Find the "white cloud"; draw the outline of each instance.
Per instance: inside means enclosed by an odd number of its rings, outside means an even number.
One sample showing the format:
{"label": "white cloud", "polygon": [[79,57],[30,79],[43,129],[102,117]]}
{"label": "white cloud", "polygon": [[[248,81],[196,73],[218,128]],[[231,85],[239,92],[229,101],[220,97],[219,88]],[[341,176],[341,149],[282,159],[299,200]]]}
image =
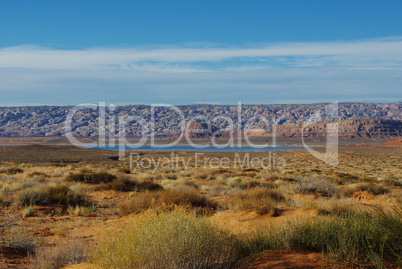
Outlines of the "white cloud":
{"label": "white cloud", "polygon": [[279,57],[310,57],[317,62],[323,61],[345,61],[358,60],[366,62],[373,61],[402,61],[402,39],[396,38],[394,39],[387,39],[345,42],[307,43],[293,43],[275,44],[251,48],[191,48],[183,47],[179,48],[137,49],[124,48],[120,49],[97,48],[81,50],[57,50],[32,46],[23,46],[0,49],[0,68],[58,69],[80,69],[103,68],[111,66],[125,66],[141,62],[168,63],[184,63],[213,62],[236,59],[251,60]]}
{"label": "white cloud", "polygon": [[402,82],[402,38],[390,38],[384,39],[347,42],[269,44],[256,47],[224,47],[220,46],[147,48],[97,48],[81,50],[59,50],[34,46],[23,46],[0,49],[0,90],[2,105],[27,103],[60,104],[74,104],[87,101],[96,102],[100,100],[118,103],[149,103],[156,102],[178,104],[194,103],[207,100],[210,102],[233,103],[240,101],[251,103],[317,102],[338,100],[343,101],[371,101],[384,102],[401,101],[400,86]]}

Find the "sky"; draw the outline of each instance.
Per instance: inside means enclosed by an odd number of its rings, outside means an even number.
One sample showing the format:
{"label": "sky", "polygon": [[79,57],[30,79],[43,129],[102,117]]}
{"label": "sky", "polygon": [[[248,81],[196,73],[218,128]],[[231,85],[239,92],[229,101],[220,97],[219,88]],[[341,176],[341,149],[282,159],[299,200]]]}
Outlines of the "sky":
{"label": "sky", "polygon": [[0,8],[0,106],[47,105],[72,105],[104,102],[117,105],[136,104],[164,104],[181,105],[197,103],[228,104],[281,104],[292,103],[369,102],[387,103],[402,102],[402,1],[345,1],[290,1],[286,0],[268,1],[192,1],[161,1],[43,0],[39,1],[1,0]]}

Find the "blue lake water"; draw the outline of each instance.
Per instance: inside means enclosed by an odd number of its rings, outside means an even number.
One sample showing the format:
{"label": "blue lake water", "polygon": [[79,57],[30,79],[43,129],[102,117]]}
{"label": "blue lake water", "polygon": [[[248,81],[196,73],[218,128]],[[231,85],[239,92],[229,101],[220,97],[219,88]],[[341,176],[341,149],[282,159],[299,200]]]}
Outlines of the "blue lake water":
{"label": "blue lake water", "polygon": [[[253,147],[249,146],[237,147],[226,147],[204,146],[200,147],[200,146],[195,147],[190,145],[176,145],[172,146],[160,145],[142,145],[144,146],[134,147],[126,146],[122,148],[125,150],[139,150],[162,151],[214,151],[237,152],[243,152],[266,151],[275,151],[293,149],[302,149],[303,147],[280,146],[274,147]],[[88,148],[94,148],[98,149],[118,151],[120,149],[119,146],[82,146]]]}
{"label": "blue lake water", "polygon": [[[161,151],[204,151],[237,152],[244,152],[267,151],[276,151],[294,149],[302,149],[303,147],[290,146],[264,147],[258,147],[244,146],[240,147],[236,146],[232,147],[226,147],[204,146],[197,146],[197,147],[189,145],[176,145],[172,146],[160,145],[144,145],[136,147],[130,146],[126,146],[122,149],[127,150],[138,150]],[[120,146],[95,146],[81,145],[81,147],[88,148],[92,148],[106,150],[116,151],[120,150]],[[5,147],[12,146],[14,145],[0,145],[0,147]]]}

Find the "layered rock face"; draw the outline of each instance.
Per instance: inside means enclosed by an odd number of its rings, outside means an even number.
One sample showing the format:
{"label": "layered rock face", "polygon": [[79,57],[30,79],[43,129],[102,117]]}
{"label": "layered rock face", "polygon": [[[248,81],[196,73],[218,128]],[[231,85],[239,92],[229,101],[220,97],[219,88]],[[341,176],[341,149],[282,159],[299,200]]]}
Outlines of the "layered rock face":
{"label": "layered rock face", "polygon": [[[99,125],[101,117],[98,109],[87,108],[77,111],[73,116],[70,126],[73,134],[77,137],[98,137],[100,131],[109,136],[109,131],[116,136],[119,129],[119,119],[126,119],[131,116],[137,116],[136,120],[128,121],[124,131],[127,136],[139,136],[153,132],[158,137],[175,137],[181,132],[180,122],[184,119],[187,123],[191,118],[202,117],[209,119],[212,125],[219,129],[226,129],[233,125],[236,130],[239,125],[239,109],[240,111],[240,130],[247,129],[251,136],[265,136],[263,129],[269,128],[258,117],[264,117],[271,125],[273,121],[278,123],[278,135],[283,134],[284,137],[296,137],[301,135],[300,125],[305,122],[310,121],[315,112],[320,111],[322,118],[325,118],[325,107],[329,104],[315,104],[299,105],[295,104],[283,105],[244,105],[240,108],[234,105],[200,105],[179,106],[181,114],[169,107],[157,107],[153,110],[151,106],[137,105],[118,106],[111,111],[106,107],[104,124]],[[339,132],[342,137],[375,137],[380,131],[385,137],[400,136],[400,126],[397,122],[402,120],[402,103],[385,104],[365,103],[340,103],[338,109],[338,116],[329,119],[333,121],[340,121]],[[6,107],[0,108],[0,136],[7,137],[50,137],[65,136],[65,122],[72,106],[37,106],[35,107]],[[317,136],[325,134],[326,123],[315,123],[306,127],[311,131],[305,132],[307,136]],[[374,119],[386,121],[361,121],[357,119]],[[152,129],[151,119],[155,119]],[[197,133],[191,135],[197,138]],[[139,121],[141,117],[143,121]]]}
{"label": "layered rock face", "polygon": [[399,137],[402,135],[402,121],[390,120],[368,119],[370,120],[362,119],[356,119],[352,120],[346,120],[334,122],[318,122],[312,123],[303,129],[303,125],[301,124],[277,125],[277,132],[278,136],[290,138],[291,137],[326,137],[331,130],[331,127],[335,127],[339,138],[344,139],[365,138],[370,139],[379,138],[381,139]]}
{"label": "layered rock face", "polygon": [[385,145],[402,145],[402,138],[399,138],[399,139],[391,141],[387,141],[384,143],[382,144]]}

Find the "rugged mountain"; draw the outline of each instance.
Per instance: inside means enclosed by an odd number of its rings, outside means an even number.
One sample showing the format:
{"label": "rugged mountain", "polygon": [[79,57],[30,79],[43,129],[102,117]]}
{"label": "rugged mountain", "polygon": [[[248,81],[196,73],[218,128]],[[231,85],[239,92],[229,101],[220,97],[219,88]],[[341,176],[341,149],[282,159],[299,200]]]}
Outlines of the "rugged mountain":
{"label": "rugged mountain", "polygon": [[[211,138],[214,134],[214,133],[220,129],[213,125],[209,125],[203,122],[192,122],[189,124],[187,124],[183,132],[184,138],[188,137],[189,138]],[[217,133],[216,137],[220,137],[222,135],[218,134]]]}
{"label": "rugged mountain", "polygon": [[[97,137],[100,129],[108,135],[111,125],[116,130],[115,135],[123,124],[117,124],[131,116],[137,118],[128,123],[125,127],[126,135],[137,136],[154,131],[155,135],[161,137],[171,137],[179,134],[181,130],[180,124],[182,117],[188,122],[190,118],[209,119],[213,125],[220,129],[230,128],[231,121],[236,130],[238,125],[238,106],[197,104],[197,105],[178,106],[182,114],[169,107],[155,107],[154,112],[150,106],[136,105],[118,106],[112,109],[106,107],[105,114],[105,126],[99,129],[100,109],[84,108],[73,114],[70,126],[74,135],[81,137]],[[296,104],[272,105],[242,105],[241,110],[241,129],[257,129],[265,126],[265,122],[257,117],[264,117],[270,124],[274,121],[278,123],[278,129],[282,130],[285,136],[298,136],[294,129],[303,122],[316,120],[316,112],[319,111],[322,119],[332,121],[340,121],[354,119],[372,119],[402,121],[402,103],[383,104],[369,103],[340,103],[338,109],[338,115],[329,119],[325,118],[325,107],[329,104],[308,104],[300,105]],[[65,123],[69,113],[73,107],[69,106],[33,106],[29,107],[0,107],[0,136],[10,137],[15,136],[65,136]],[[400,137],[400,129],[392,127],[386,127],[388,123],[383,122],[385,127],[381,127],[376,123],[353,121],[340,124],[346,130],[341,132],[346,137],[357,131],[370,134],[382,130]],[[324,129],[323,123],[308,127],[314,129],[317,134],[323,132],[318,129]],[[154,117],[154,130],[150,123]],[[259,136],[264,135],[260,129]],[[363,137],[370,136],[364,133]],[[116,124],[112,124],[114,119]]]}

